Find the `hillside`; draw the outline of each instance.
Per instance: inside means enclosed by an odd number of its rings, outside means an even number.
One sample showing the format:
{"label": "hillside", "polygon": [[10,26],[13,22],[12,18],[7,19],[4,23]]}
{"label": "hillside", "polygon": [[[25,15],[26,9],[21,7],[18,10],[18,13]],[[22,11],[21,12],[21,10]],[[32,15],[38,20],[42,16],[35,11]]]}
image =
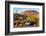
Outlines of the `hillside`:
{"label": "hillside", "polygon": [[32,16],[33,15],[37,17],[38,19],[39,17],[39,13],[36,11],[32,11],[29,10],[25,11],[21,13],[19,13],[19,14],[27,16]]}

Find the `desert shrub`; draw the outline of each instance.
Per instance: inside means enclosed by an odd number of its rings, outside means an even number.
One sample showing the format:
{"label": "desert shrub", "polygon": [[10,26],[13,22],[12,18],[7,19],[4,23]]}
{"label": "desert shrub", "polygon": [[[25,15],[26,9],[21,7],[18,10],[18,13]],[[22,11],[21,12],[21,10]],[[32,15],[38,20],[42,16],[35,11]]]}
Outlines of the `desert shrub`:
{"label": "desert shrub", "polygon": [[27,21],[34,22],[36,25],[39,21],[39,17],[38,19],[37,17],[33,15],[31,16],[27,16],[26,20],[27,18]]}

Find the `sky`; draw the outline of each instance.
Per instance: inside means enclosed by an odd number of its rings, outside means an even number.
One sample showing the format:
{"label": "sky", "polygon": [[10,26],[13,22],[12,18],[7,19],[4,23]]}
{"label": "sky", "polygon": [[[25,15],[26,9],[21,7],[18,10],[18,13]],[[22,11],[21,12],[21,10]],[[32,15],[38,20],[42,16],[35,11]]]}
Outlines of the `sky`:
{"label": "sky", "polygon": [[19,13],[23,12],[27,10],[34,10],[38,11],[40,9],[36,8],[13,8],[14,13],[17,13],[15,12]]}

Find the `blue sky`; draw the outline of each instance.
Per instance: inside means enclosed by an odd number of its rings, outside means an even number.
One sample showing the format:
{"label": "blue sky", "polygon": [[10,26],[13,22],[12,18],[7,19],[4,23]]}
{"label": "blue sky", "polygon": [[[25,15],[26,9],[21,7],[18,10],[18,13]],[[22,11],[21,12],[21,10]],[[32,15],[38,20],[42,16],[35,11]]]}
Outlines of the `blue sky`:
{"label": "blue sky", "polygon": [[22,12],[28,10],[40,10],[37,8],[14,8],[13,10],[15,14],[15,11],[20,12]]}

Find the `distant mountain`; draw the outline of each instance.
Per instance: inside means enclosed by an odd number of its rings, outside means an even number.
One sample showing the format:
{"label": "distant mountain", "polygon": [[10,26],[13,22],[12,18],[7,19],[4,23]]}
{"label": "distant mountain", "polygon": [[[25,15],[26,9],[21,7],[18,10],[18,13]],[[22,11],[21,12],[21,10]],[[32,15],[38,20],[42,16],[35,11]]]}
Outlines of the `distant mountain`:
{"label": "distant mountain", "polygon": [[33,11],[28,10],[21,13],[27,16],[35,15],[39,15],[39,12],[32,10]]}
{"label": "distant mountain", "polygon": [[38,13],[38,12],[34,10],[28,10],[24,12],[30,12],[39,14]]}
{"label": "distant mountain", "polygon": [[15,12],[14,17],[17,16],[27,16],[36,15],[34,16],[39,17],[39,12],[33,10],[31,11],[32,10],[28,10],[20,13],[16,13]]}

